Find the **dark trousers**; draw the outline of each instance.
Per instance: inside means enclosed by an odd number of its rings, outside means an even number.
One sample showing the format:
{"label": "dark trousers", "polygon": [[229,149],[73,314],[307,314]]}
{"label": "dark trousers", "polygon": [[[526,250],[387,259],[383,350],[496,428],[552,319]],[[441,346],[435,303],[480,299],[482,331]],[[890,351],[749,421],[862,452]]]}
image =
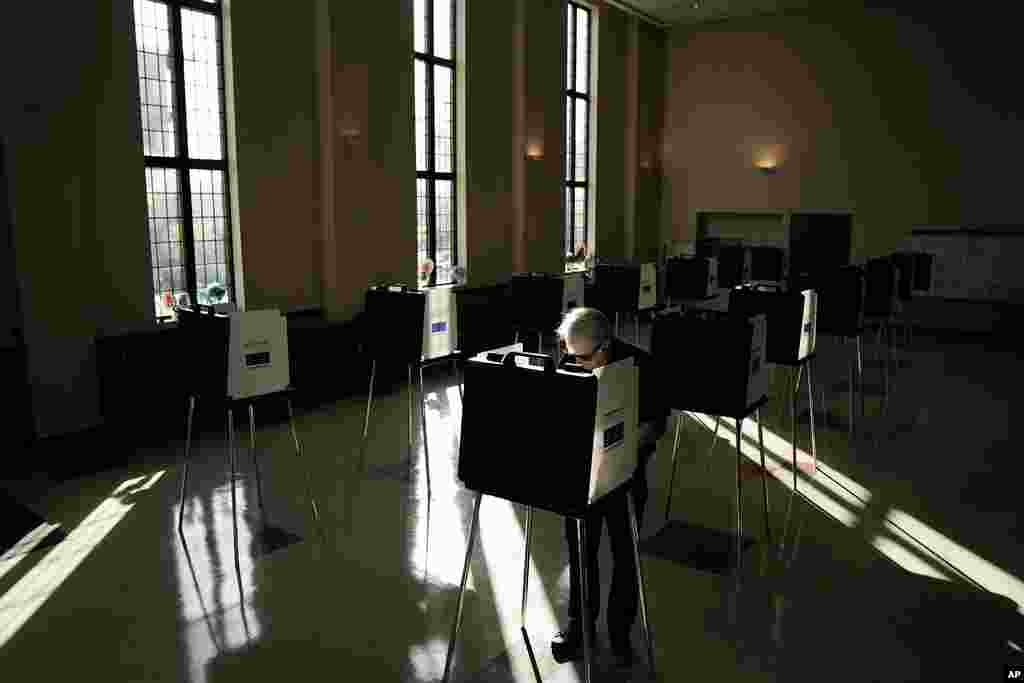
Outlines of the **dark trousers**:
{"label": "dark trousers", "polygon": [[[646,465],[650,456],[641,455],[640,462],[632,479],[596,504],[585,519],[587,539],[586,557],[587,565],[588,600],[592,621],[595,625],[600,611],[600,587],[598,553],[603,525],[607,523],[609,532],[613,562],[612,580],[608,603],[607,618],[609,636],[612,646],[617,649],[626,649],[630,641],[630,633],[638,611],[639,597],[626,492],[631,490],[634,500],[638,530],[642,525],[643,513],[648,495],[646,475]],[[565,517],[565,530],[569,548],[571,588],[569,618],[580,626],[580,587],[578,539],[578,520]]]}

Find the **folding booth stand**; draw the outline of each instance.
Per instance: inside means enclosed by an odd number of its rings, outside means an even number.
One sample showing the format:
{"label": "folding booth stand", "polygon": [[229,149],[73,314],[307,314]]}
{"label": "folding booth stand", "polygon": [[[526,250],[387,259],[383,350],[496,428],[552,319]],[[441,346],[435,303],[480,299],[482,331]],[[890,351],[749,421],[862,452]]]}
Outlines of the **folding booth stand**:
{"label": "folding booth stand", "polygon": [[431,498],[431,479],[424,396],[423,368],[430,363],[454,359],[457,336],[457,319],[453,290],[448,287],[439,287],[424,291],[410,289],[404,285],[375,286],[367,291],[365,309],[365,338],[371,359],[371,371],[363,434],[364,450],[368,434],[375,378],[378,361],[403,364],[407,366],[408,408],[408,463],[411,470],[413,459],[413,393],[413,370],[419,371],[419,398],[428,492]]}
{"label": "folding booth stand", "polygon": [[[532,516],[534,507],[581,521],[594,504],[628,483],[637,465],[637,369],[630,358],[589,372],[567,364],[557,368],[551,356],[497,350],[479,354],[467,362],[458,476],[466,487],[477,492],[443,680],[448,682],[455,646],[460,632],[466,580],[475,543],[482,497],[487,494],[527,507],[522,613],[524,638]],[[650,665],[654,671],[653,645],[648,622],[646,597],[637,544],[638,534],[631,491],[627,495],[643,627],[647,642]],[[588,615],[585,524],[579,523],[581,612]],[[588,619],[584,619],[584,682],[590,682],[592,659]],[[501,425],[508,427],[496,434]]]}
{"label": "folding booth stand", "polygon": [[682,534],[685,529],[670,522],[670,512],[677,462],[677,452],[682,412],[699,412],[716,417],[715,440],[720,418],[724,416],[736,419],[736,453],[737,457],[734,562],[725,562],[739,572],[743,547],[742,524],[741,470],[743,459],[741,448],[742,422],[754,414],[758,423],[766,539],[770,539],[768,516],[767,478],[760,414],[760,409],[768,400],[768,378],[764,355],[766,347],[766,316],[761,314],[750,317],[713,311],[694,310],[683,313],[663,313],[655,319],[651,350],[657,359],[678,358],[678,363],[661,363],[665,383],[679,388],[670,397],[670,406],[677,414],[665,526],[656,536],[661,538],[654,543],[670,542],[666,538]]}
{"label": "folding booth stand", "polygon": [[[848,439],[852,445],[856,434],[857,414],[855,395],[860,392],[860,416],[864,417],[864,396],[861,388],[863,373],[862,339],[864,328],[864,273],[858,266],[846,266],[811,274],[804,273],[795,275],[791,280],[790,290],[799,291],[813,289],[818,295],[816,332],[818,337],[827,336],[840,339],[844,347],[850,342],[854,347],[849,360],[847,382],[849,405]],[[825,409],[827,383],[823,383],[822,396],[824,419],[828,419],[829,414]]]}
{"label": "folding booth stand", "polygon": [[[187,414],[185,451],[179,501],[178,532],[184,542],[183,517],[189,477],[189,459],[193,418],[197,400],[210,401],[225,408],[228,456],[231,472],[232,511],[236,565],[238,561],[238,539],[236,489],[237,458],[235,452],[234,410],[241,405],[248,408],[250,428],[250,443],[257,482],[257,494],[260,510],[265,514],[262,480],[255,444],[255,401],[269,398],[283,398],[287,404],[289,425],[297,456],[301,459],[302,451],[295,428],[291,394],[286,318],[276,310],[264,310],[218,314],[211,307],[199,305],[194,308],[180,307],[176,309],[179,324],[184,332],[186,357],[191,359],[194,376]],[[307,494],[311,504],[314,526],[319,520],[318,508],[311,491],[308,467],[306,473]],[[271,530],[264,519],[264,531]]]}

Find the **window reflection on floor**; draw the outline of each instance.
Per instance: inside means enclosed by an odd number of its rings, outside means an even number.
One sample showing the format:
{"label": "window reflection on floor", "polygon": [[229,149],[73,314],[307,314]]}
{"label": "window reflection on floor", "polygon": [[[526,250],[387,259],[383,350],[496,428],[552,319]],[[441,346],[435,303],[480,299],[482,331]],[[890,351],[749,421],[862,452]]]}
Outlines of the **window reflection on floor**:
{"label": "window reflection on floor", "polygon": [[[186,654],[191,683],[204,683],[207,679],[206,671],[209,662],[220,654],[241,648],[258,639],[262,631],[262,624],[257,611],[250,604],[255,589],[254,568],[258,544],[246,512],[250,508],[247,487],[240,479],[236,488],[239,551],[237,571],[235,562],[230,482],[186,500],[182,528],[184,544],[179,536],[174,546],[179,592],[180,620],[185,623]],[[171,507],[174,528],[178,518],[178,505]],[[239,573],[242,583],[239,587]]]}

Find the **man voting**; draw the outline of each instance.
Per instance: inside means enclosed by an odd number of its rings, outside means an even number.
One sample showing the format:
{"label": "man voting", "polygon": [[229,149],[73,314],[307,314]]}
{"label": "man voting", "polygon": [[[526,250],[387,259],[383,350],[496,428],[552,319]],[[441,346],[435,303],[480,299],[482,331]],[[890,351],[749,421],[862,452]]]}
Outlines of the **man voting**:
{"label": "man voting", "polygon": [[[590,635],[595,638],[597,617],[600,611],[600,590],[598,552],[603,524],[607,523],[611,542],[613,570],[607,615],[609,639],[618,667],[632,667],[633,657],[630,635],[637,613],[639,600],[626,491],[632,490],[638,529],[642,526],[642,517],[648,495],[645,467],[656,450],[656,443],[666,430],[669,411],[653,356],[639,348],[613,337],[611,324],[603,313],[593,308],[575,308],[565,315],[557,331],[563,352],[573,355],[577,364],[590,371],[632,357],[639,370],[639,416],[637,467],[631,479],[595,504],[586,519],[588,598],[591,614]],[[565,517],[565,529],[570,551],[570,603],[568,628],[556,635],[551,645],[553,657],[560,663],[582,659],[584,652],[579,600],[580,583],[576,519]]]}

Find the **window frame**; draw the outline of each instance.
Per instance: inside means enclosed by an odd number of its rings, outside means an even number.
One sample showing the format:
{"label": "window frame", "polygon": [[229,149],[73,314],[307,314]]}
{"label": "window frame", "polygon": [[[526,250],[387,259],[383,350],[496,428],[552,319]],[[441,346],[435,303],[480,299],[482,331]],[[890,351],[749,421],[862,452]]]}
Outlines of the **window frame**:
{"label": "window frame", "polygon": [[[223,173],[224,229],[224,265],[233,303],[240,300],[234,262],[234,222],[232,212],[231,177],[229,162],[226,81],[226,48],[224,32],[224,6],[222,0],[148,0],[168,7],[169,19],[169,42],[172,54],[174,112],[176,144],[173,156],[144,155],[144,173],[150,169],[168,169],[177,171],[179,203],[181,214],[183,257],[186,291],[192,305],[199,303],[196,270],[195,228],[192,201],[191,170],[214,170]],[[185,83],[182,24],[182,11],[186,9],[213,16],[217,27],[221,138],[221,156],[220,160],[193,158],[189,156],[189,135]],[[150,234],[150,219],[147,200],[146,235],[151,255],[153,246]],[[142,93],[137,89],[139,101],[139,124],[144,137],[145,126],[142,114]],[[156,315],[158,323],[174,321],[174,316]],[[135,0],[131,5],[133,33],[135,29]],[[140,88],[141,76],[136,70],[136,89]],[[139,51],[138,36],[135,36],[136,61]],[[154,273],[154,264],[150,261],[150,278]],[[159,296],[162,292],[154,286],[154,295]]]}
{"label": "window frame", "polygon": [[[591,238],[590,212],[594,183],[592,158],[594,115],[593,107],[594,69],[593,49],[594,41],[594,9],[585,3],[574,0],[566,0],[562,14],[562,40],[563,44],[561,72],[563,80],[562,96],[565,108],[563,113],[568,127],[563,168],[562,196],[565,203],[567,195],[572,197],[573,205],[564,207],[563,216],[573,219],[570,225],[563,225],[561,240],[563,260],[575,255],[581,246],[589,255]],[[587,20],[586,81],[587,92],[581,92],[575,89],[579,65],[577,46],[577,31],[573,25],[570,44],[569,11],[571,7],[574,22],[577,11],[586,12]],[[576,180],[576,108],[579,101],[585,102],[587,119],[584,140],[584,181]],[[584,206],[581,241],[576,241],[575,206],[575,189],[582,189],[584,194]],[[570,59],[572,63],[571,78],[568,71]]]}
{"label": "window frame", "polygon": [[[424,180],[426,184],[427,257],[435,265],[426,286],[431,286],[451,284],[455,282],[454,272],[459,263],[458,234],[458,148],[458,73],[457,0],[447,0],[450,4],[451,58],[436,57],[435,51],[434,0],[424,0],[424,52],[416,51],[415,35],[413,43],[413,75],[415,80],[415,68],[417,60],[424,63],[426,76],[424,85],[426,130],[425,150],[426,170],[416,169],[416,181]],[[451,132],[451,172],[436,171],[437,132],[435,126],[435,90],[434,75],[436,66],[446,67],[451,70],[452,109]],[[439,180],[451,182],[450,209],[450,230],[451,274],[446,282],[438,283],[437,235],[437,187],[435,182]],[[417,215],[417,268],[419,268],[418,219]],[[414,139],[414,158],[415,147],[419,142],[418,135]],[[415,118],[415,101],[413,112]]]}

